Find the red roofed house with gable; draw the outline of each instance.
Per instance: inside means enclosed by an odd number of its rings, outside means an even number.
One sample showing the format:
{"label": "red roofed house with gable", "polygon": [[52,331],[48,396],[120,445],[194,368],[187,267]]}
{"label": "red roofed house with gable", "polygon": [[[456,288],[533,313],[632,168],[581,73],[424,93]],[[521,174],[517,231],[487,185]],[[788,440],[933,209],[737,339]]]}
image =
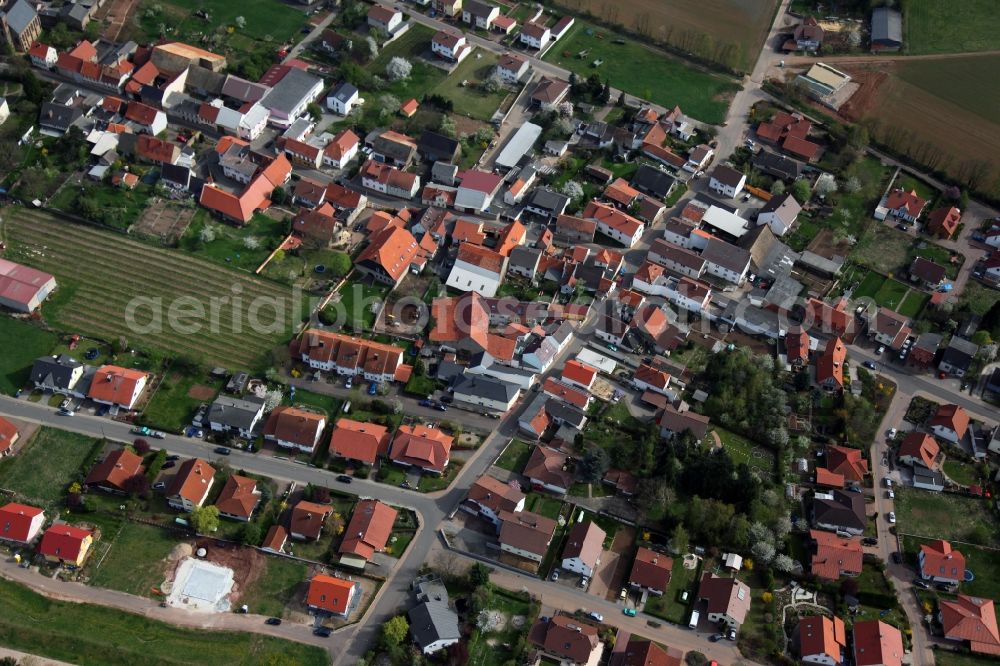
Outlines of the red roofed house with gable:
{"label": "red roofed house with gable", "polygon": [[514,513],[523,511],[526,497],[515,482],[505,483],[489,475],[484,475],[474,482],[469,490],[466,501],[475,508],[475,513],[489,520],[495,525],[499,525],[499,516],[502,511]]}
{"label": "red roofed house with gable", "polygon": [[130,410],[135,406],[147,383],[149,375],[141,371],[110,365],[105,365],[100,367],[94,375],[88,395],[90,399],[101,404],[111,405]]}
{"label": "red roofed house with gable", "polygon": [[214,482],[215,469],[202,459],[194,458],[185,461],[180,465],[172,483],[168,487],[166,496],[168,503],[172,508],[189,512],[203,505]]}
{"label": "red roofed house with gable", "polygon": [[360,584],[358,583],[322,574],[317,574],[310,581],[306,601],[309,610],[316,615],[341,617],[346,618],[356,606],[360,596]]}
{"label": "red roofed house with gable", "polygon": [[38,547],[38,552],[51,562],[74,567],[82,566],[93,542],[93,535],[91,531],[85,529],[64,524],[59,524],[51,527],[45,532]]}
{"label": "red roofed house with gable", "polygon": [[353,260],[357,270],[380,282],[394,287],[398,286],[411,267],[418,251],[418,244],[410,231],[394,226],[389,226],[372,234],[368,246]]}
{"label": "red roofed house with gable", "polygon": [[828,446],[826,452],[826,468],[835,473],[842,474],[847,481],[860,483],[869,472],[868,461],[863,458],[862,450],[839,446]]}
{"label": "red roofed house with gable", "polygon": [[389,540],[398,512],[388,505],[373,499],[365,499],[358,502],[343,536],[343,540],[338,550],[341,564],[363,568],[376,552],[384,551]]}
{"label": "red roofed house with gable", "polygon": [[[879,208],[887,208],[887,214],[910,222],[915,222],[927,204],[926,200],[918,196],[914,190],[908,192],[901,189],[893,189]],[[876,218],[884,219],[886,214],[876,211]]]}
{"label": "red roofed house with gable", "polygon": [[810,338],[807,332],[801,327],[795,327],[786,334],[785,338],[786,354],[789,364],[795,368],[799,368],[808,365],[809,357]]}
{"label": "red roofed house with gable", "polygon": [[808,664],[819,664],[825,666],[842,666],[846,661],[846,654],[847,642],[845,624],[839,617],[829,618],[822,615],[803,617],[798,626],[799,640],[799,655],[802,662]]}
{"label": "red roofed house with gable", "polygon": [[273,441],[283,448],[293,448],[308,453],[312,453],[324,431],[326,424],[326,419],[323,415],[292,407],[281,406],[274,409],[269,417],[264,430],[265,439]]}
{"label": "red roofed house with gable", "polygon": [[960,406],[953,404],[947,404],[939,407],[935,415],[927,423],[935,436],[953,443],[958,443],[965,435],[969,428],[970,420],[968,412]]}
{"label": "red roofed house with gable", "polygon": [[944,540],[936,540],[921,544],[918,556],[918,568],[921,578],[928,581],[957,585],[964,580],[966,565],[966,559],[960,551],[953,549],[950,543]]}
{"label": "red roofed house with gable", "polygon": [[817,530],[810,530],[810,539],[816,548],[811,561],[811,573],[819,579],[828,580],[837,580],[844,575],[854,577],[861,574],[862,568],[863,551],[860,542],[857,538],[848,538],[842,537],[832,532]]}
{"label": "red roofed house with gable", "polygon": [[936,471],[940,465],[940,446],[935,439],[926,433],[912,430],[904,439],[899,448],[897,454],[900,463],[913,466],[918,465],[930,470]]}
{"label": "red roofed house with gable", "polygon": [[955,599],[939,599],[940,612],[938,618],[943,628],[945,637],[950,640],[966,642],[973,653],[1000,656],[1000,637],[993,600],[978,598],[961,594]]}
{"label": "red roofed house with gable", "polygon": [[595,523],[589,520],[576,523],[570,530],[562,554],[562,568],[585,577],[591,577],[600,563],[603,550],[603,544],[607,534]]}
{"label": "red roofed house with gable", "polygon": [[421,425],[400,425],[393,441],[389,456],[392,461],[400,465],[417,467],[424,471],[430,472],[439,475],[443,473],[450,460],[450,452],[454,439],[439,429]]}
{"label": "red roofed house with gable", "polygon": [[228,479],[215,504],[219,511],[220,516],[248,523],[261,498],[261,492],[257,487],[257,480],[234,474]]}
{"label": "red roofed house with gable", "polygon": [[855,666],[902,666],[904,653],[903,642],[901,632],[896,628],[878,620],[863,620],[855,623],[853,627],[854,659]]}
{"label": "red roofed house with gable", "polygon": [[955,207],[942,207],[932,211],[927,215],[926,224],[926,228],[929,233],[942,238],[950,238],[955,232],[961,221],[961,211]]}
{"label": "red roofed house with gable", "polygon": [[336,424],[331,435],[329,447],[330,455],[336,457],[369,465],[373,465],[379,456],[387,455],[389,447],[389,429],[382,425],[341,418]]}
{"label": "red roofed house with gable", "polygon": [[662,595],[667,591],[672,573],[673,565],[673,560],[668,556],[645,547],[639,547],[638,551],[628,578],[628,585],[646,590],[655,595]]}
{"label": "red roofed house with gable", "polygon": [[598,371],[594,368],[575,359],[570,359],[564,365],[561,376],[563,382],[581,387],[588,390],[592,387],[594,382],[597,377]]}
{"label": "red roofed house with gable", "polygon": [[0,416],[0,457],[11,455],[14,446],[20,438],[18,429],[14,424]]}
{"label": "red roofed house with gable", "polygon": [[319,539],[326,520],[333,510],[330,505],[320,504],[308,501],[300,500],[291,510],[290,518],[289,533],[292,538],[305,541],[315,541]]}
{"label": "red roofed house with gable", "polygon": [[846,348],[839,337],[834,337],[829,340],[823,354],[817,358],[816,367],[816,383],[827,391],[841,391],[844,387],[844,363],[847,355]]}
{"label": "red roofed house with gable", "polygon": [[122,494],[127,494],[126,485],[130,478],[143,473],[142,457],[127,448],[120,448],[108,454],[101,462],[94,466],[86,478],[84,485],[91,487],[96,487],[107,492]]}
{"label": "red roofed house with gable", "polygon": [[44,510],[18,503],[9,503],[0,508],[0,541],[6,541],[24,545],[33,541],[41,529],[45,521]]}

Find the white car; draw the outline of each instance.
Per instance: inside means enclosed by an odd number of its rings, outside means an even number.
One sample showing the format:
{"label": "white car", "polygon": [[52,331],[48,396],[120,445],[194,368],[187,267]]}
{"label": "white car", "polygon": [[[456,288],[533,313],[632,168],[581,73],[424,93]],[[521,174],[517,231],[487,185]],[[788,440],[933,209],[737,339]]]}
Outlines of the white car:
{"label": "white car", "polygon": [[887,499],[894,499],[894,491],[890,489],[886,491],[886,495]]}
{"label": "white car", "polygon": [[590,617],[598,622],[603,622],[603,616],[601,613],[595,612],[591,612],[587,614],[590,616],[588,617]]}
{"label": "white car", "polygon": [[885,350],[885,346],[884,345],[880,345],[877,349],[875,353],[878,355],[882,354]]}
{"label": "white car", "polygon": [[896,522],[896,518],[894,512],[890,511],[888,514],[888,520],[890,524],[895,524]]}
{"label": "white car", "polygon": [[883,480],[885,481],[885,485],[888,489],[893,487],[893,483],[891,479],[887,477]]}
{"label": "white car", "polygon": [[892,440],[890,439],[894,439],[897,436],[898,432],[896,428],[890,428],[887,433],[886,438]]}

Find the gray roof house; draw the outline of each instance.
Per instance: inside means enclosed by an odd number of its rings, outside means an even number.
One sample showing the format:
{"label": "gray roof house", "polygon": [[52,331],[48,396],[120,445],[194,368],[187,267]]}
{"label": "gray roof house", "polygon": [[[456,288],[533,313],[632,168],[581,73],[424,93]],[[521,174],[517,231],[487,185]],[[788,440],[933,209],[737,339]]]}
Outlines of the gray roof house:
{"label": "gray roof house", "polygon": [[644,164],[639,167],[633,176],[631,181],[631,185],[641,192],[662,199],[667,198],[676,186],[678,180],[670,175],[654,167]]}
{"label": "gray roof house", "polygon": [[260,101],[261,105],[268,109],[272,115],[272,121],[283,126],[290,124],[304,111],[306,106],[317,98],[323,87],[323,80],[298,68],[291,68],[270,91],[268,91]]}
{"label": "gray roof house", "polygon": [[752,161],[753,166],[765,174],[786,180],[794,180],[800,176],[804,165],[800,162],[785,156],[766,149],[763,149],[755,155]]}
{"label": "gray roof house", "polygon": [[213,431],[233,434],[249,438],[263,415],[265,401],[256,397],[236,398],[229,396],[219,396],[210,406],[206,419]]}
{"label": "gray roof house", "polygon": [[518,275],[532,279],[536,273],[542,252],[541,249],[522,246],[517,246],[511,252],[508,264],[508,273]]}
{"label": "gray roof house", "polygon": [[458,642],[461,638],[457,614],[449,607],[446,595],[443,601],[434,599],[421,603],[408,611],[410,631],[415,641],[425,655],[430,655]]}
{"label": "gray roof house", "polygon": [[0,12],[0,22],[3,28],[3,37],[17,49],[26,51],[40,34],[41,29],[38,15],[31,3],[24,0],[17,0],[4,12]]}
{"label": "gray roof house", "polygon": [[37,389],[61,393],[67,393],[73,391],[80,379],[84,373],[85,366],[81,363],[68,355],[64,354],[57,356],[45,356],[35,359],[31,372],[30,379]]}
{"label": "gray roof house", "polygon": [[867,524],[867,520],[864,496],[859,493],[835,490],[830,493],[817,493],[814,499],[813,508],[814,526],[831,531],[846,532],[853,535],[860,535],[864,530]]}
{"label": "gray roof house", "polygon": [[464,375],[456,381],[452,390],[456,401],[483,407],[494,412],[504,412],[511,408],[519,395],[519,388],[516,384],[480,376]]}
{"label": "gray roof house", "polygon": [[880,7],[873,10],[871,24],[871,48],[872,52],[899,50],[902,46],[903,41],[902,34],[902,19],[899,11],[885,7]]}
{"label": "gray roof house", "polygon": [[39,123],[42,133],[59,136],[63,135],[72,126],[79,122],[84,116],[83,111],[77,106],[64,106],[44,101],[39,114]]}
{"label": "gray roof house", "polygon": [[944,352],[938,365],[940,371],[952,374],[958,377],[963,377],[967,371],[973,358],[978,351],[978,347],[975,343],[956,336],[953,336]]}
{"label": "gray roof house", "polygon": [[537,188],[534,191],[525,206],[528,211],[540,216],[552,219],[562,215],[570,202],[570,198],[564,195],[545,188]]}

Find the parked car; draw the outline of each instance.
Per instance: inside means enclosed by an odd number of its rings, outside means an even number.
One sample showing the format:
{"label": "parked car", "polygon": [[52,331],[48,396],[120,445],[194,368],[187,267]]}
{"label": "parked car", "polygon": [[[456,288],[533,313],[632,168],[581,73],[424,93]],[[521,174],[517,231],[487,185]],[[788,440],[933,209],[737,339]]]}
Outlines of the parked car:
{"label": "parked car", "polygon": [[313,629],[313,635],[321,637],[329,637],[331,634],[331,629],[324,627],[317,627]]}
{"label": "parked car", "polygon": [[[891,478],[885,477],[884,480],[885,485],[888,489],[893,487],[893,483]],[[893,437],[895,434],[895,429],[892,429]]]}
{"label": "parked car", "polygon": [[168,469],[172,468],[176,465],[176,461],[167,461],[162,465],[161,469]]}
{"label": "parked car", "polygon": [[875,362],[871,361],[866,361],[863,363],[864,367],[865,367],[871,370],[875,370],[877,369],[877,365]]}
{"label": "parked car", "polygon": [[637,613],[635,609],[633,608],[624,608],[623,610],[623,614],[630,617],[635,617]]}
{"label": "parked car", "polygon": [[730,628],[726,634],[726,638],[731,641],[736,641],[737,637],[737,633],[735,629]]}
{"label": "parked car", "polygon": [[438,404],[434,406],[437,411],[444,412],[448,411],[448,407],[446,405],[442,404]]}
{"label": "parked car", "polygon": [[889,499],[894,499],[894,491],[890,489],[886,491],[886,498]]}
{"label": "parked car", "polygon": [[922,589],[930,589],[930,585],[924,580],[918,578],[913,580],[912,584]]}
{"label": "parked car", "polygon": [[275,626],[281,625],[282,621],[280,618],[270,617],[265,620],[265,624]]}
{"label": "parked car", "polygon": [[165,482],[160,481],[153,484],[152,489],[155,490],[163,490],[166,486]]}
{"label": "parked car", "polygon": [[868,546],[873,546],[877,545],[878,539],[874,537],[864,537],[862,540],[862,544]]}
{"label": "parked car", "polygon": [[896,517],[894,513],[895,512],[890,511],[887,516],[889,524],[895,524],[896,522]]}
{"label": "parked car", "polygon": [[427,399],[423,399],[418,402],[419,407],[420,406],[425,407],[432,407],[436,404],[433,400]]}
{"label": "parked car", "polygon": [[231,451],[229,448],[220,446],[220,447],[215,447],[214,452],[220,455],[230,455]]}
{"label": "parked car", "polygon": [[613,352],[617,352],[618,351],[618,347],[614,344],[608,343],[607,345],[607,349]]}
{"label": "parked car", "polygon": [[165,437],[165,433],[161,431],[150,431],[150,436],[157,439],[164,439]]}
{"label": "parked car", "polygon": [[552,571],[551,576],[551,580],[554,581],[558,581],[560,573],[558,568]]}
{"label": "parked car", "polygon": [[352,382],[352,378],[349,377],[346,381],[345,384],[345,388],[350,389],[351,389],[353,385]]}
{"label": "parked car", "polygon": [[943,582],[936,584],[936,588],[941,591],[947,592],[951,592],[954,590],[954,586],[952,584]]}
{"label": "parked car", "polygon": [[371,396],[377,395],[378,389],[378,384],[375,382],[370,382],[367,393]]}
{"label": "parked car", "polygon": [[594,611],[594,612],[587,613],[589,617],[597,621],[598,622],[603,622],[603,615],[598,612]]}
{"label": "parked car", "polygon": [[177,461],[181,458],[180,457],[179,455],[169,455],[164,459],[167,461]]}
{"label": "parked car", "polygon": [[885,347],[884,345],[880,345],[876,350],[876,355],[880,355],[885,351]]}
{"label": "parked car", "polygon": [[60,409],[57,413],[58,415],[71,417],[75,415],[75,413],[73,410],[65,409]]}
{"label": "parked car", "polygon": [[717,642],[723,639],[724,638],[723,634],[719,633],[721,634],[715,634],[709,637],[709,641],[712,642]]}
{"label": "parked car", "polygon": [[579,587],[584,588],[588,586],[589,582],[589,578],[585,576],[580,579]]}
{"label": "parked car", "polygon": [[350,484],[352,481],[352,477],[342,474],[336,477],[336,480],[340,482]]}
{"label": "parked car", "polygon": [[[887,439],[893,439],[897,436],[898,432],[896,428],[890,428],[887,433]],[[887,479],[887,480],[891,485],[891,481]]]}

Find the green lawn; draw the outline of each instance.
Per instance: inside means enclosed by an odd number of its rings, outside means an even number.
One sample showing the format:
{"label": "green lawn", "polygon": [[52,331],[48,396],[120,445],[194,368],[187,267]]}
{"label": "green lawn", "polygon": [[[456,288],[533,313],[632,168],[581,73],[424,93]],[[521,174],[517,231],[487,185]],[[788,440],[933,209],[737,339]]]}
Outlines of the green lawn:
{"label": "green lawn", "polygon": [[80,201],[84,197],[96,203],[99,208],[98,217],[94,220],[117,229],[127,230],[142,214],[152,193],[152,187],[141,183],[131,190],[118,186],[100,183],[85,186],[82,190],[76,187],[64,187],[50,202],[51,207],[71,213],[81,214]]}
{"label": "green lawn", "polygon": [[[486,81],[494,71],[499,57],[482,49],[478,49],[457,66],[455,70],[437,85],[432,92],[451,100],[454,104],[455,112],[478,120],[489,121],[509,93],[505,88],[495,93],[489,93],[479,88],[476,84]],[[463,81],[467,82],[467,86],[462,86]]]}
{"label": "green lawn", "polygon": [[[739,464],[743,463],[749,466],[769,475],[773,474],[774,468],[774,461],[773,454],[765,448],[737,434],[716,426],[715,431],[719,436],[725,449],[735,463]],[[713,441],[709,437],[707,441]]]}
{"label": "green lawn", "polygon": [[937,666],[989,666],[996,663],[995,658],[966,653],[952,652],[948,650],[940,649],[942,650],[935,650],[935,655],[934,659]]}
{"label": "green lawn", "polygon": [[[245,226],[239,228],[216,221],[203,211],[199,211],[196,215],[181,241],[182,245],[192,250],[194,255],[229,267],[254,272],[286,236],[286,223],[262,214],[255,214]],[[209,242],[199,241],[202,231],[207,226],[214,234],[215,238]]]}
{"label": "green lawn", "polygon": [[[683,567],[682,558],[675,558],[668,588],[665,594],[658,597],[651,594],[644,608],[644,612],[677,624],[683,625],[687,622],[690,610],[690,604],[696,595],[693,585],[696,580],[697,570],[688,570]],[[689,591],[689,602],[685,603],[680,600],[681,594],[685,591]]]}
{"label": "green lawn", "polygon": [[906,296],[897,309],[898,313],[913,319],[918,317],[930,299],[929,295],[918,290],[911,289]]}
{"label": "green lawn", "polygon": [[[411,98],[419,99],[442,83],[447,76],[444,71],[426,62],[420,57],[430,49],[430,42],[436,31],[426,26],[411,21],[410,28],[403,35],[382,49],[378,56],[365,68],[369,73],[385,80],[385,87],[378,92],[364,95],[370,100],[367,104],[374,104],[378,96],[385,93],[393,94],[402,103]],[[389,80],[386,74],[386,67],[393,58],[398,56],[409,60],[412,66],[411,73],[407,79],[394,82]]]}
{"label": "green lawn", "polygon": [[986,500],[950,494],[938,493],[905,487],[898,487],[895,494],[895,507],[899,532],[926,537],[963,541],[988,546],[996,546],[999,542],[994,521]]}
{"label": "green lawn", "polygon": [[50,600],[21,585],[0,578],[0,596],[4,601],[0,606],[0,643],[7,647],[54,659],[86,665],[130,665],[140,663],[150,666],[202,663],[251,665],[280,663],[319,666],[329,663],[329,657],[323,649],[261,635],[183,628],[155,621],[142,616],[93,605]]}
{"label": "green lawn", "polygon": [[[95,557],[90,562],[90,583],[98,587],[105,587],[145,597],[153,597],[152,588],[161,586],[165,576],[164,559],[179,542],[171,533],[164,529],[140,523],[126,521],[116,537],[114,532],[104,534],[101,543],[109,550],[107,556],[102,559]],[[87,520],[86,515],[81,520]]]}
{"label": "green lawn", "polygon": [[957,255],[957,261],[952,262],[952,255],[949,250],[939,245],[925,241],[920,241],[911,248],[910,262],[917,257],[922,257],[943,266],[946,270],[946,277],[952,280],[956,278],[964,262],[964,257]]}
{"label": "green lawn", "polygon": [[874,299],[877,304],[884,307],[895,310],[901,303],[908,290],[908,286],[894,279],[886,279],[876,293]]}
{"label": "green lawn", "polygon": [[329,303],[324,312],[329,321],[357,329],[362,328],[369,330],[373,328],[376,314],[372,311],[372,305],[377,301],[384,302],[389,290],[387,286],[381,285],[371,285],[356,281],[344,283],[339,292],[341,300]]}
{"label": "green lawn", "polygon": [[14,491],[24,500],[45,504],[55,504],[61,500],[68,486],[75,481],[82,481],[99,449],[99,440],[57,429],[44,427],[39,429],[27,446],[15,456],[0,461],[0,487]]}
{"label": "green lawn", "polygon": [[405,385],[404,392],[411,395],[423,398],[432,394],[438,389],[439,385],[437,380],[433,378],[413,373]]}
{"label": "green lawn", "polygon": [[451,483],[460,471],[462,466],[462,462],[452,459],[443,475],[423,474],[419,480],[417,488],[419,492],[434,492],[446,489]]}
{"label": "green lawn", "polygon": [[945,474],[952,480],[961,485],[968,486],[980,482],[980,477],[973,465],[957,460],[946,460],[943,466]]}
{"label": "green lawn", "polygon": [[190,397],[188,393],[196,385],[207,386],[218,392],[222,387],[222,380],[187,376],[168,372],[167,376],[163,379],[143,413],[142,420],[152,426],[176,433],[181,431],[190,424],[191,419],[200,404],[213,402],[211,398],[203,400]]}
{"label": "green lawn", "polygon": [[[731,98],[738,85],[733,79],[721,75],[703,72],[676,58],[649,49],[633,39],[624,38],[624,44],[613,43],[622,36],[603,28],[599,28],[578,19],[567,35],[548,51],[544,59],[569,69],[584,78],[594,73],[609,81],[610,85],[636,96],[670,108],[678,104],[686,114],[698,120],[713,124],[721,124],[724,120]],[[595,69],[591,64],[598,59],[605,62]],[[604,36],[599,40],[594,33],[598,29]],[[586,50],[587,56],[581,59],[576,56]]]}
{"label": "green lawn", "polygon": [[853,292],[854,299],[865,298],[874,298],[885,281],[884,277],[872,271],[867,271],[864,276],[859,285]]}
{"label": "green lawn", "polygon": [[36,357],[49,354],[57,343],[57,336],[44,330],[39,326],[14,319],[5,315],[0,315],[0,348],[3,352],[0,356],[0,393],[12,395],[28,381],[32,364]]}
{"label": "green lawn", "polygon": [[282,617],[287,604],[302,593],[307,579],[308,570],[305,564],[282,557],[268,556],[266,572],[242,595],[241,601],[250,607],[250,613]]}
{"label": "green lawn", "polygon": [[532,451],[533,447],[527,443],[520,440],[514,439],[506,448],[503,453],[496,462],[497,466],[503,469],[514,472],[521,472],[527,463]]}
{"label": "green lawn", "polygon": [[961,11],[954,12],[955,7],[949,3],[938,0],[909,0],[904,4],[906,33],[904,44],[908,52],[915,54],[973,52],[1000,49],[1000,15],[994,0],[961,0]]}
{"label": "green lawn", "polygon": [[556,519],[560,513],[564,503],[560,500],[547,495],[533,493],[529,493],[525,505],[525,510],[533,512],[552,519]]}
{"label": "green lawn", "polygon": [[296,389],[294,401],[289,392],[285,392],[284,402],[289,405],[308,408],[325,413],[328,417],[328,421],[335,419],[339,414],[343,403],[340,399],[336,397],[313,392],[301,389]]}
{"label": "green lawn", "polygon": [[527,632],[538,610],[536,606],[503,590],[494,590],[488,608],[504,613],[507,617],[522,616],[527,618],[523,628],[519,630],[512,628],[509,623],[501,630],[485,634],[476,628],[472,633],[468,646],[468,664],[478,666],[502,666],[511,661],[515,661],[511,649],[518,644],[518,639]]}
{"label": "green lawn", "polygon": [[984,315],[997,301],[1000,301],[1000,290],[990,288],[979,283],[970,280],[965,286],[960,299],[960,305],[966,306],[971,311],[980,316]]}

